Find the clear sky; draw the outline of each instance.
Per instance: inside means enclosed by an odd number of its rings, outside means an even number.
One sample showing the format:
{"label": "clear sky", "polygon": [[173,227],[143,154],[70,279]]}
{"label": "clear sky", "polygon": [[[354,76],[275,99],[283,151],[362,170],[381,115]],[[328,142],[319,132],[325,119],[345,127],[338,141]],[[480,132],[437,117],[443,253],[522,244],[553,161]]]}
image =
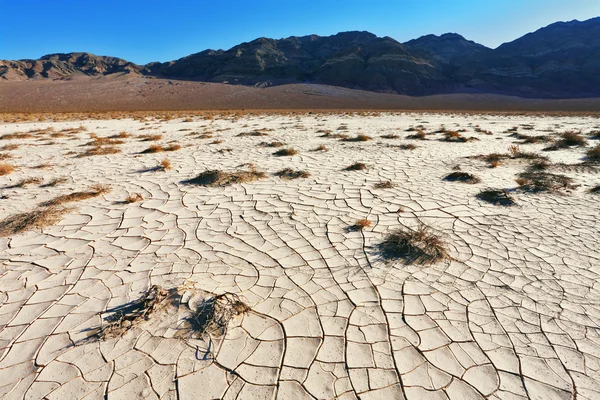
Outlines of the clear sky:
{"label": "clear sky", "polygon": [[341,31],[358,30],[369,31],[379,36],[389,36],[402,42],[430,33],[437,34],[454,32],[492,48],[556,21],[583,20],[600,16],[600,0],[372,0],[368,1],[346,0],[195,0],[110,0],[100,1],[78,0],[0,0],[0,59],[38,58],[49,53],[84,51],[100,55],[116,56],[141,64],[153,61],[168,61],[207,49],[227,49],[239,43],[262,37],[279,38],[311,34],[330,35]]}

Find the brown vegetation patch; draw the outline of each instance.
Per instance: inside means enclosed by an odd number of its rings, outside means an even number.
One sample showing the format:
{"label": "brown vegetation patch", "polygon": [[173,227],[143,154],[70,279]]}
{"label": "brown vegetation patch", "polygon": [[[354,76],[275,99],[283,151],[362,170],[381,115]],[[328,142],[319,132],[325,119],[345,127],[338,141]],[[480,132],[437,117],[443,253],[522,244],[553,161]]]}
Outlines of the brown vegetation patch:
{"label": "brown vegetation patch", "polygon": [[377,182],[374,186],[374,188],[379,189],[387,189],[395,187],[395,184],[391,181],[380,181],[382,182]]}
{"label": "brown vegetation patch", "polygon": [[587,159],[594,162],[600,162],[600,144],[592,148],[587,151],[586,154]]}
{"label": "brown vegetation patch", "polygon": [[273,155],[278,156],[293,156],[297,154],[297,152],[295,149],[291,148],[285,148],[287,149],[282,149],[277,151],[273,153]]}
{"label": "brown vegetation patch", "polygon": [[381,138],[386,139],[396,139],[400,138],[400,136],[396,134],[388,134],[380,136]]}
{"label": "brown vegetation patch", "polygon": [[417,130],[415,134],[413,134],[406,136],[407,139],[426,140],[426,133],[422,130]]}
{"label": "brown vegetation patch", "polygon": [[294,170],[290,168],[285,168],[275,173],[275,175],[284,179],[290,179],[307,178],[311,176],[309,172],[301,170]]}
{"label": "brown vegetation patch", "polygon": [[342,139],[345,141],[352,142],[364,142],[372,140],[372,137],[369,136],[364,134],[358,134],[358,135],[352,138],[346,138]]}
{"label": "brown vegetation patch", "polygon": [[250,311],[250,307],[242,301],[236,294],[230,293],[226,293],[207,298],[202,301],[195,310],[193,310],[188,318],[186,318],[185,331],[189,332],[193,338],[202,338],[206,336],[216,337],[220,337],[225,334],[230,321],[236,317]]}
{"label": "brown vegetation patch", "polygon": [[84,152],[79,154],[78,157],[85,157],[103,155],[116,154],[121,152],[121,149],[114,147],[109,146],[109,147],[100,146],[96,146],[89,149]]}
{"label": "brown vegetation patch", "polygon": [[474,175],[466,172],[455,171],[445,176],[443,179],[447,181],[455,182],[459,182],[471,184],[475,184],[481,182],[481,179]]}
{"label": "brown vegetation patch", "polygon": [[359,163],[357,162],[345,168],[346,171],[352,171],[363,170],[367,169],[367,165],[363,163]]}
{"label": "brown vegetation patch", "polygon": [[320,145],[313,150],[314,151],[320,151],[325,152],[329,150],[325,145]]}
{"label": "brown vegetation patch", "polygon": [[130,195],[123,201],[128,204],[138,202],[136,201],[141,201],[143,200],[143,196],[139,193],[134,193]]}
{"label": "brown vegetation patch", "polygon": [[63,183],[65,183],[68,181],[67,178],[59,177],[60,178],[56,178],[47,183],[43,185],[41,186],[43,187],[53,187]]}
{"label": "brown vegetation patch", "polygon": [[382,243],[378,246],[382,256],[387,259],[403,259],[406,263],[429,264],[440,260],[449,258],[445,244],[440,234],[424,224],[420,223],[416,230],[406,229],[398,229],[393,231],[387,235]]}
{"label": "brown vegetation patch", "polygon": [[95,184],[90,187],[88,191],[75,192],[65,195],[58,196],[51,200],[42,203],[41,206],[47,207],[48,206],[56,206],[70,202],[81,201],[108,193],[111,189],[110,185]]}
{"label": "brown vegetation patch", "polygon": [[194,178],[184,181],[184,183],[204,186],[217,187],[227,186],[235,184],[251,182],[268,177],[265,173],[252,168],[248,171],[225,172],[218,170],[210,170],[203,172]]}
{"label": "brown vegetation patch", "polygon": [[553,151],[566,148],[573,147],[581,147],[586,146],[587,142],[580,132],[568,131],[560,134],[560,139],[556,143],[551,146],[545,148],[542,150],[549,151]]}
{"label": "brown vegetation patch", "polygon": [[286,144],[281,142],[275,141],[271,141],[273,142],[261,142],[259,145],[259,146],[264,147],[276,148],[281,147],[285,145]]}
{"label": "brown vegetation patch", "polygon": [[160,140],[164,137],[163,136],[159,134],[155,134],[153,135],[150,134],[146,135],[142,135],[138,136],[143,140],[141,141],[155,141]]}
{"label": "brown vegetation patch", "polygon": [[268,133],[256,130],[257,131],[245,132],[241,133],[235,136],[240,137],[244,137],[249,136],[251,137],[268,136]]}
{"label": "brown vegetation patch", "polygon": [[9,174],[13,172],[14,172],[15,169],[13,165],[6,163],[0,163],[0,176],[8,175]]}
{"label": "brown vegetation patch", "polygon": [[18,144],[8,144],[1,147],[0,148],[1,151],[10,151],[18,149],[21,146]]}
{"label": "brown vegetation patch", "polygon": [[503,189],[486,189],[475,195],[478,199],[495,205],[510,206],[516,204],[513,198],[507,191]]}
{"label": "brown vegetation patch", "polygon": [[530,192],[557,192],[563,190],[570,189],[574,187],[572,184],[573,179],[564,175],[554,174],[546,172],[525,172],[518,175],[519,176],[516,181],[520,188],[522,190]]}
{"label": "brown vegetation patch", "polygon": [[6,218],[0,222],[0,237],[10,236],[34,229],[41,229],[45,227],[53,225],[60,221],[65,213],[69,212],[69,209],[61,207],[48,207],[46,208],[42,208],[29,212],[20,213]]}

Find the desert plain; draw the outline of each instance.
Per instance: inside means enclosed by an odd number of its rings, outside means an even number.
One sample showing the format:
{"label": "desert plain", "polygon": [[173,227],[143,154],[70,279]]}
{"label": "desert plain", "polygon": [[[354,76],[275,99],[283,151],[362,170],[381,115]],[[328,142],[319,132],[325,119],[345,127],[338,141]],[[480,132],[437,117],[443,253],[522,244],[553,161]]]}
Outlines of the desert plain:
{"label": "desert plain", "polygon": [[[388,112],[227,112],[153,113],[41,119],[5,117],[0,126],[0,260],[0,399],[19,399],[596,399],[600,398],[600,176],[598,172],[600,121],[595,115]],[[427,231],[433,241],[419,239],[418,233]]]}

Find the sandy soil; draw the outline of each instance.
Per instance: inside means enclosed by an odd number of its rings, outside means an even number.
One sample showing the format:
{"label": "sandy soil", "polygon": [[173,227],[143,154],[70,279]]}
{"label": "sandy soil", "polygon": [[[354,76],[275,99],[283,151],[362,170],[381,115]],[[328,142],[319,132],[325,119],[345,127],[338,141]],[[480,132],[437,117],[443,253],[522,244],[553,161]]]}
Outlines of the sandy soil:
{"label": "sandy soil", "polygon": [[145,78],[141,77],[128,78],[118,77],[64,81],[44,81],[0,82],[0,112],[53,112],[157,110],[242,109],[365,109],[416,110],[495,110],[538,111],[585,111],[598,112],[600,108],[600,99],[544,100],[485,94],[459,94],[416,97],[377,93],[322,85],[295,84],[263,88],[222,84]]}
{"label": "sandy soil", "polygon": [[[54,128],[0,142],[3,163],[11,163],[17,170],[1,177],[0,219],[41,208],[40,203],[99,184],[111,185],[112,191],[64,205],[73,207],[54,225],[0,238],[0,398],[7,399],[176,399],[485,399],[600,399],[600,228],[600,195],[587,192],[600,182],[597,167],[580,165],[587,148],[540,152],[548,144],[519,144],[521,150],[547,155],[553,164],[547,171],[572,177],[576,187],[556,193],[532,193],[516,190],[515,176],[529,167],[528,159],[506,159],[495,169],[474,155],[505,152],[516,141],[509,128],[531,136],[551,135],[568,130],[600,130],[600,121],[596,118],[385,113],[375,116],[306,114],[295,116],[255,115],[207,120],[95,120],[0,125],[0,135]],[[395,228],[416,228],[419,221],[441,233],[450,258],[427,265],[384,257],[378,246]],[[215,295],[234,294],[250,308],[231,314],[224,332],[209,329],[202,335],[188,323],[191,314]],[[207,187],[184,182],[206,170],[247,171],[249,163],[267,175],[263,179],[224,187]],[[109,318],[133,315],[137,303],[155,284],[167,292],[172,302],[143,303],[150,311],[110,332]],[[118,154],[77,157],[89,148],[91,132],[102,138],[126,132]],[[475,196],[487,187],[508,189],[517,204],[508,208],[483,202]],[[442,180],[457,165],[482,179],[473,185]],[[450,130],[467,129],[461,135],[480,139],[463,143],[441,142],[440,124]],[[310,177],[287,181],[273,174],[287,167],[310,172]],[[369,135],[373,140],[358,143],[320,136],[328,129],[332,134]],[[277,140],[298,151],[294,156],[276,157],[276,149],[259,145]],[[183,146],[177,151],[139,154],[152,144]],[[426,126],[427,140],[406,139],[408,127]],[[364,230],[351,228],[359,218],[372,221]],[[355,161],[367,164],[366,170],[344,171]],[[165,171],[155,168],[166,156],[173,168]],[[390,180],[395,187],[376,189],[375,183]],[[129,204],[123,200],[137,192],[143,199]],[[163,135],[158,141],[144,141],[140,135]],[[39,182],[18,186],[25,178],[40,178]],[[60,177],[67,179],[52,186],[43,186]],[[237,136],[258,131],[265,136]],[[330,151],[312,151],[324,144]],[[398,146],[416,144],[412,151]]]}

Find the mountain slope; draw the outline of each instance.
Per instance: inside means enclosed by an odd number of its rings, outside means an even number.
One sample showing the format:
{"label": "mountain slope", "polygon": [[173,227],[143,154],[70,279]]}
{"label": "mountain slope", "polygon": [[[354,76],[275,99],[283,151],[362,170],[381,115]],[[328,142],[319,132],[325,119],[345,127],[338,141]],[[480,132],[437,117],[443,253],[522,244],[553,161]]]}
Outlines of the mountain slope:
{"label": "mountain slope", "polygon": [[0,61],[0,80],[51,79],[73,79],[79,77],[99,77],[116,74],[135,76],[139,74],[168,79],[249,85],[261,87],[293,83],[315,83],[387,93],[418,95],[453,93],[494,93],[545,98],[600,97],[600,17],[584,21],[557,22],[494,49],[490,49],[456,34],[427,35],[403,44],[389,37],[378,37],[368,32],[345,32],[326,37],[314,35],[276,39],[261,38],[238,45],[228,50],[207,50],[165,63],[156,62],[140,66],[119,58],[97,56],[86,53],[57,54],[45,56],[38,60]]}

